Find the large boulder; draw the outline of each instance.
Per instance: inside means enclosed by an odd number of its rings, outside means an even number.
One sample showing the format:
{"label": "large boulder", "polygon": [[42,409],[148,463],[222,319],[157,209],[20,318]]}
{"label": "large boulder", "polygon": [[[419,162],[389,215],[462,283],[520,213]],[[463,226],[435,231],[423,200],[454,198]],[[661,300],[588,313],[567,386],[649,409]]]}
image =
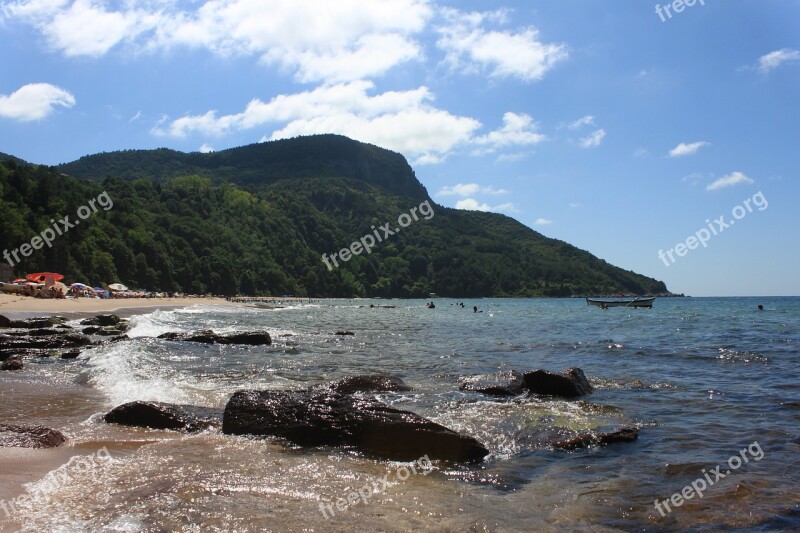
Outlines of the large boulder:
{"label": "large boulder", "polygon": [[374,375],[364,375],[350,376],[343,378],[324,384],[313,387],[313,390],[317,390],[321,391],[325,390],[343,394],[351,394],[359,392],[409,391],[411,388],[402,379],[392,376],[376,374]]}
{"label": "large boulder", "polygon": [[524,383],[524,387],[534,394],[572,398],[590,394],[593,390],[583,372],[580,368],[569,368],[562,374],[558,374],[543,370],[537,370],[530,372],[526,372],[523,377]]}
{"label": "large boulder", "polygon": [[18,355],[12,355],[0,363],[0,371],[9,371],[22,370],[24,365],[22,357]]}
{"label": "large boulder", "polygon": [[4,424],[0,424],[0,447],[48,448],[53,448],[62,445],[66,440],[65,436],[59,431],[40,426],[10,425]]}
{"label": "large boulder", "polygon": [[496,373],[459,378],[459,390],[480,392],[486,394],[498,396],[514,396],[523,392],[524,379],[522,374],[515,370],[510,370],[506,371],[500,371]]}
{"label": "large boulder", "polygon": [[223,432],[227,434],[278,437],[300,446],[351,446],[372,456],[401,461],[411,461],[427,455],[430,459],[470,463],[480,462],[488,453],[485,447],[473,438],[462,435],[411,412],[395,409],[373,399],[365,399],[343,394],[309,391],[241,391],[234,394],[227,404],[223,417]]}
{"label": "large boulder", "polygon": [[221,410],[202,407],[145,401],[135,401],[118,406],[102,417],[105,422],[123,425],[156,429],[163,429],[178,430],[191,433],[203,430],[220,424]]}
{"label": "large boulder", "polygon": [[615,443],[624,442],[632,442],[638,439],[639,428],[622,428],[611,432],[593,433],[582,433],[575,436],[552,443],[553,448],[564,450],[569,450],[594,446],[604,446]]}

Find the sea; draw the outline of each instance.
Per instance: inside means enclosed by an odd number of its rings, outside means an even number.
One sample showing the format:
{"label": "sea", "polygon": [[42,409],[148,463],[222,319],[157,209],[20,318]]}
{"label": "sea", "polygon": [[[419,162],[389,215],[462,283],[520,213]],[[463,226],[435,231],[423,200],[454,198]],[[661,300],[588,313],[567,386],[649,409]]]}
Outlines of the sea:
{"label": "sea", "polygon": [[[29,377],[91,392],[92,402],[66,397],[40,409],[40,421],[59,423],[79,456],[25,487],[27,499],[15,501],[14,518],[22,531],[254,531],[442,531],[463,532],[568,531],[799,531],[800,517],[800,297],[710,298],[659,298],[652,309],[596,308],[579,299],[434,299],[436,308],[427,308],[424,300],[296,300],[268,305],[202,306],[132,316],[129,340],[86,350],[78,360],[43,359],[28,366]],[[244,389],[297,390],[346,376],[377,373],[401,377],[413,390],[368,394],[394,407],[409,410],[482,442],[491,453],[481,465],[455,465],[419,460],[411,464],[368,458],[351,449],[298,447],[280,441],[223,435],[218,428],[192,435],[103,424],[101,414],[127,401],[150,400],[223,408],[233,392]],[[562,371],[573,366],[583,369],[595,392],[577,400],[531,397],[496,398],[459,390],[459,378],[509,369]],[[268,330],[274,342],[269,346],[205,345],[156,339],[161,333],[206,330],[221,332]],[[553,441],[578,434],[610,431],[622,427],[639,428],[638,441],[566,451],[553,448]],[[28,407],[12,403],[5,406],[7,418]]]}

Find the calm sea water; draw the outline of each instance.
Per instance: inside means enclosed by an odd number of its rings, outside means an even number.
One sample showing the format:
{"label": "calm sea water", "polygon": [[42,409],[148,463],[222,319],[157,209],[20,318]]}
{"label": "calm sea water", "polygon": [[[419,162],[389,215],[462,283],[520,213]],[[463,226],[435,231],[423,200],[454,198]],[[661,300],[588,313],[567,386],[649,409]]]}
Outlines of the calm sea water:
{"label": "calm sea water", "polygon": [[[331,300],[292,305],[281,309],[202,307],[133,317],[132,341],[87,351],[88,360],[37,365],[36,372],[89,386],[102,393],[106,409],[131,400],[156,400],[222,407],[236,389],[296,389],[348,375],[382,372],[401,377],[415,389],[409,393],[380,393],[380,400],[420,414],[480,440],[493,452],[484,465],[458,468],[435,465],[433,471],[406,476],[401,464],[372,460],[334,449],[300,450],[272,442],[225,436],[216,431],[190,436],[166,432],[120,428],[99,423],[97,413],[64,429],[86,449],[108,445],[113,457],[82,469],[67,466],[69,483],[44,480],[27,486],[37,505],[20,505],[19,516],[29,530],[184,531],[374,531],[721,530],[800,530],[800,354],[800,298],[659,298],[652,310],[590,308],[583,299],[463,300],[466,309],[440,298],[435,309],[425,309],[423,301]],[[580,401],[500,400],[458,391],[458,377],[507,369],[560,371],[572,366],[582,367],[596,391]],[[160,333],[198,329],[222,332],[267,329],[275,342],[269,347],[206,346],[155,340]],[[570,452],[553,451],[546,443],[560,435],[620,427],[640,427],[638,442]],[[653,502],[670,497],[718,466],[732,473],[662,517]],[[390,482],[379,494],[324,515],[320,508],[385,477]],[[764,452],[731,472],[729,459],[748,446]],[[337,330],[353,330],[355,336],[335,336]]]}

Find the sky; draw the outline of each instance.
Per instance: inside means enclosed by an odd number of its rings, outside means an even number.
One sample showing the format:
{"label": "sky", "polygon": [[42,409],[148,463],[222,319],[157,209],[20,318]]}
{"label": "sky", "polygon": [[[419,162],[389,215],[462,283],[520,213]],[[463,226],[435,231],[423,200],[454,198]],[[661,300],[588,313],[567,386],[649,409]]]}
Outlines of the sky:
{"label": "sky", "polygon": [[0,0],[0,150],[34,163],[56,165],[98,152],[165,147],[188,152],[220,150],[253,143],[319,133],[336,133],[403,153],[434,200],[445,206],[503,213],[547,236],[574,244],[617,266],[665,281],[671,291],[695,296],[800,295],[800,184],[800,0],[676,0],[672,2],[601,0],[440,1],[414,0],[188,0]]}

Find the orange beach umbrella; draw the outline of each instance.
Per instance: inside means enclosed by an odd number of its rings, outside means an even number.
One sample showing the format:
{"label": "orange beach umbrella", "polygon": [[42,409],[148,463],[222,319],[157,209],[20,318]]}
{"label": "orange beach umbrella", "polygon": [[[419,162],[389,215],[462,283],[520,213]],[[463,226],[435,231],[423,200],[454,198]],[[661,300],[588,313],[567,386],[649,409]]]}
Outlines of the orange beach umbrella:
{"label": "orange beach umbrella", "polygon": [[38,282],[45,282],[47,279],[52,277],[53,281],[60,281],[64,279],[64,275],[58,273],[46,272],[40,273],[34,273],[25,275],[27,280]]}

